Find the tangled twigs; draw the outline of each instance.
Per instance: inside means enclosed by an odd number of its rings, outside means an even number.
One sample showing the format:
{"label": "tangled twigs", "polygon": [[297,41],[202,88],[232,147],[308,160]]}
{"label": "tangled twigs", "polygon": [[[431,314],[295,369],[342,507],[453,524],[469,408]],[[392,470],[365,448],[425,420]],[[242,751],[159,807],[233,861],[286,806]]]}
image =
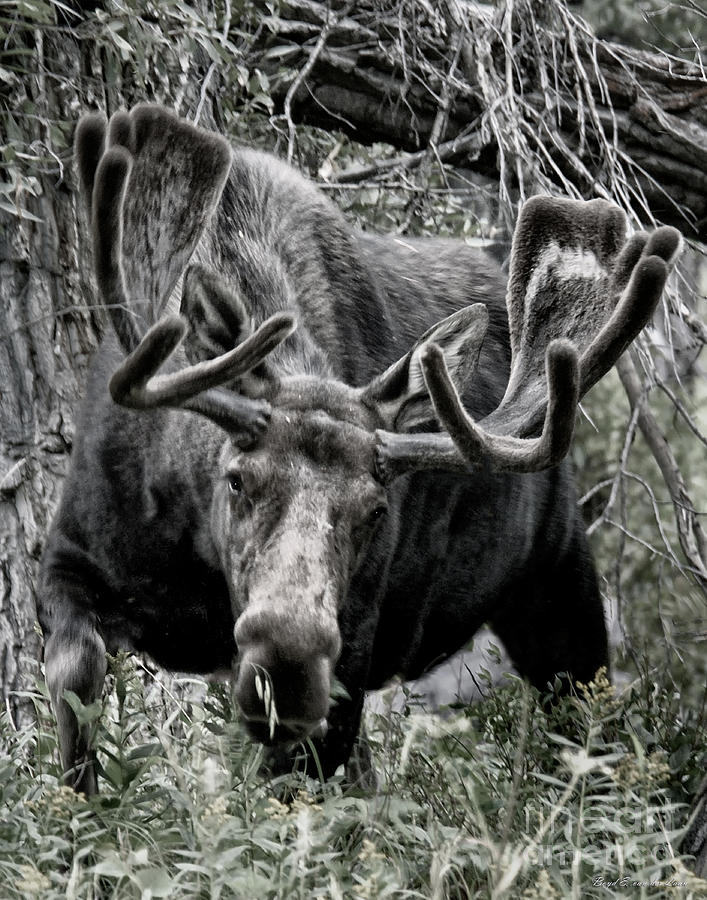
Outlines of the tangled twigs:
{"label": "tangled twigs", "polygon": [[288,128],[288,143],[287,158],[288,162],[292,162],[294,152],[295,134],[295,127],[292,117],[292,103],[299,90],[314,67],[325,46],[330,33],[339,20],[346,17],[353,4],[351,1],[338,15],[327,10],[326,20],[318,39],[305,64],[294,79],[287,92],[284,102],[284,113]]}
{"label": "tangled twigs", "polygon": [[[501,207],[512,209],[525,193],[562,191],[580,197],[610,195],[636,221],[673,223],[689,237],[707,240],[707,114],[704,73],[698,65],[597,40],[583,21],[574,15],[563,0],[540,4],[527,0],[493,6],[445,0],[441,5],[412,0],[363,0],[334,14],[324,0],[284,0],[276,42],[290,41],[297,67],[290,76],[274,71],[274,97],[289,118],[346,130],[363,143],[382,140],[413,153],[467,134],[471,122],[483,150],[455,160],[466,167],[497,179]],[[440,99],[446,90],[450,105],[440,118]],[[266,56],[257,63],[268,71]],[[453,64],[460,47],[460,66]]]}
{"label": "tangled twigs", "polygon": [[630,354],[622,355],[617,365],[618,373],[629,400],[632,410],[638,410],[637,417],[638,426],[660,470],[673,502],[680,545],[688,561],[692,574],[707,593],[707,540],[700,524],[697,512],[689,495],[674,454],[646,403],[639,376]]}

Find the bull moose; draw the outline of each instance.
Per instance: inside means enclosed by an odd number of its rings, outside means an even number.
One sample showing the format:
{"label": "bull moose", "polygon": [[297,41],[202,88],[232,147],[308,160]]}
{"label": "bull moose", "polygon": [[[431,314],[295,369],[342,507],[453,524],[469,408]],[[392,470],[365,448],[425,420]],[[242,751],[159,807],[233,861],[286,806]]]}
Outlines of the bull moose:
{"label": "bull moose", "polygon": [[[625,238],[625,215],[609,203],[533,198],[524,205],[514,235],[508,285],[496,264],[460,240],[395,238],[358,232],[314,184],[269,154],[230,147],[223,138],[179,119],[160,106],[144,105],[106,120],[93,113],[79,122],[76,139],[78,169],[91,214],[97,287],[114,326],[95,356],[62,500],[39,569],[38,612],[45,639],[46,676],[58,722],[60,749],[68,783],[89,794],[96,791],[95,761],[88,736],[64,698],[69,689],[87,704],[100,694],[106,670],[106,650],[143,651],[167,669],[203,673],[232,668],[235,699],[248,729],[283,766],[297,743],[310,736],[325,778],[349,759],[359,728],[364,693],[398,674],[412,678],[459,649],[485,621],[491,624],[521,673],[541,689],[555,676],[587,680],[608,660],[603,609],[566,456],[579,398],[609,369],[651,316],[679,247],[679,233],[667,227]],[[330,704],[334,676],[349,696]]]}

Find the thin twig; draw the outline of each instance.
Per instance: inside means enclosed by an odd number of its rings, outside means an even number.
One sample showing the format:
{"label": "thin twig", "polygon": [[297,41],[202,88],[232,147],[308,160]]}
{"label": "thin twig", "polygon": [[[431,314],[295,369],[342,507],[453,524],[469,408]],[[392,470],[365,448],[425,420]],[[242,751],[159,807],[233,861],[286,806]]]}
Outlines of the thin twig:
{"label": "thin twig", "polygon": [[603,511],[591,525],[587,528],[586,532],[587,536],[591,536],[598,528],[602,524],[608,520],[617,500],[623,476],[626,469],[629,454],[634,437],[638,418],[638,410],[634,410],[625,434],[617,473],[612,482],[612,488],[609,498]]}
{"label": "thin twig", "polygon": [[[336,180],[328,182],[329,186],[345,185],[369,180],[387,172],[397,169],[412,170],[420,166],[426,158],[429,149],[424,150],[383,160],[367,166],[354,167],[337,175]],[[458,137],[437,146],[436,153],[440,160],[445,161],[463,153],[467,156],[482,148],[478,133],[473,132],[465,137]]]}
{"label": "thin twig", "polygon": [[617,363],[617,368],[632,409],[637,412],[638,425],[654,458],[660,469],[674,505],[676,522],[680,544],[693,572],[702,588],[707,592],[707,541],[672,450],[645,402],[645,398],[635,366],[629,354],[624,354]]}
{"label": "thin twig", "polygon": [[207,96],[209,86],[212,76],[216,69],[216,63],[212,62],[210,65],[201,87],[199,102],[193,119],[194,124],[198,124]]}
{"label": "thin twig", "polygon": [[657,386],[667,395],[685,422],[698,440],[707,447],[707,439],[702,433],[684,406],[675,394],[662,379],[658,377],[656,381]]}
{"label": "thin twig", "polygon": [[347,15],[353,4],[349,3],[346,7],[337,14],[333,14],[330,9],[327,14],[327,18],[319,37],[304,66],[299,72],[287,91],[284,103],[284,114],[288,128],[288,139],[287,160],[289,164],[293,160],[296,128],[292,118],[292,103],[299,89],[312,70],[318,58],[325,46],[330,33],[339,20]]}

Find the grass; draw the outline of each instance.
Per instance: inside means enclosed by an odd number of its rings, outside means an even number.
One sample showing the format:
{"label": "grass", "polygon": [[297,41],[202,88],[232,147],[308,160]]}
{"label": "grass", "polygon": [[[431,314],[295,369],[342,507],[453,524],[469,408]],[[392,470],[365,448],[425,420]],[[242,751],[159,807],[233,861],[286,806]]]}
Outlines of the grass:
{"label": "grass", "polygon": [[36,724],[17,730],[4,718],[0,743],[0,897],[215,898],[524,898],[661,897],[707,897],[707,884],[687,871],[677,849],[687,812],[685,804],[705,769],[705,720],[683,711],[673,684],[639,682],[619,697],[603,676],[547,710],[524,682],[514,678],[473,707],[454,709],[444,716],[422,713],[410,695],[402,714],[368,715],[367,730],[380,785],[373,793],[347,789],[341,777],[323,786],[296,774],[271,780],[262,770],[262,750],[248,741],[235,718],[226,685],[139,675],[134,659],[114,659],[105,700],[83,714],[95,724],[103,775],[100,798],[89,801],[60,785],[53,720],[44,687],[29,696],[37,712]]}

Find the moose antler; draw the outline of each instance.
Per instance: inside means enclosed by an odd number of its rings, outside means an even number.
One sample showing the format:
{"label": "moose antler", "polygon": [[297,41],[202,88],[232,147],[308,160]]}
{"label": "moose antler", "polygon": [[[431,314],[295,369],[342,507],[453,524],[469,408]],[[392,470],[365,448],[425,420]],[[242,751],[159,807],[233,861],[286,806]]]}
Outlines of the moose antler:
{"label": "moose antler", "polygon": [[218,357],[170,374],[155,374],[183,339],[187,324],[180,316],[167,316],[158,322],[141,338],[130,312],[130,299],[152,298],[158,311],[163,307],[206,227],[221,193],[230,164],[230,148],[220,137],[185,124],[161,107],[139,106],[129,114],[117,113],[108,124],[108,149],[104,149],[106,122],[95,114],[80,120],[75,144],[83,189],[91,192],[95,258],[97,282],[119,338],[128,356],[110,381],[111,394],[116,402],[139,410],[171,405],[199,412],[232,431],[243,431],[251,437],[265,426],[267,405],[217,388],[256,366],[295,329],[295,319],[289,312],[274,315],[234,349]]}
{"label": "moose antler", "polygon": [[431,343],[421,353],[421,366],[436,412],[448,435],[382,435],[379,463],[386,477],[409,468],[460,468],[460,462],[477,465],[486,459],[494,468],[520,472],[535,471],[557,464],[569,450],[577,402],[604,375],[649,320],[680,247],[680,235],[674,228],[662,227],[650,234],[640,233],[625,241],[626,216],[617,208],[602,200],[586,202],[537,197],[524,204],[514,235],[507,298],[512,354],[511,373],[505,394],[498,408],[478,423],[467,413],[450,377],[442,353]]}
{"label": "moose antler", "polygon": [[[98,285],[121,343],[128,354],[139,344],[140,334],[135,324],[135,303],[148,301],[145,311],[149,325],[156,320],[198,243],[219,200],[231,163],[231,149],[223,138],[182,121],[165,108],[155,105],[139,105],[129,113],[117,112],[108,122],[99,114],[84,115],[76,128],[75,149],[80,178],[93,220],[94,254]],[[122,184],[123,190],[106,193],[100,186],[99,168],[103,168],[105,180],[115,176]],[[120,153],[128,172],[123,172],[119,161],[112,172],[110,162]],[[132,305],[125,306],[126,294]]]}
{"label": "moose antler", "polygon": [[228,382],[252,369],[296,329],[295,317],[289,313],[279,313],[270,317],[252,334],[232,350],[216,358],[192,365],[173,374],[155,375],[156,371],[181,342],[186,332],[186,322],[179,316],[168,316],[154,326],[146,334],[138,346],[113,375],[110,382],[110,392],[116,403],[138,409],[149,409],[161,406],[180,406],[197,395]]}
{"label": "moose antler", "polygon": [[572,342],[559,339],[549,344],[546,355],[548,397],[543,429],[539,438],[529,441],[484,430],[475,424],[464,408],[448,372],[441,349],[434,343],[425,348],[421,361],[424,376],[438,416],[456,445],[468,461],[477,463],[486,456],[499,468],[516,471],[537,471],[560,462],[568,451],[573,433],[574,415],[579,398],[579,367],[576,350]]}

